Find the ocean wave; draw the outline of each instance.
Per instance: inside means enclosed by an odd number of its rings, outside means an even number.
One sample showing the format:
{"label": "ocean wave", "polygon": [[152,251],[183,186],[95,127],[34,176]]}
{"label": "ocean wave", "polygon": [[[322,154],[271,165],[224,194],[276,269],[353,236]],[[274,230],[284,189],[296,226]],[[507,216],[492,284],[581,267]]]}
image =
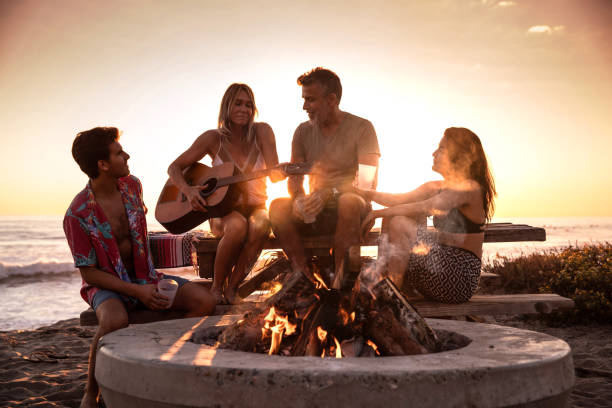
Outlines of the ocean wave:
{"label": "ocean wave", "polygon": [[76,269],[73,262],[41,261],[22,264],[16,264],[0,262],[0,281],[12,277],[25,277],[39,275],[49,275],[60,274],[70,272],[74,272]]}

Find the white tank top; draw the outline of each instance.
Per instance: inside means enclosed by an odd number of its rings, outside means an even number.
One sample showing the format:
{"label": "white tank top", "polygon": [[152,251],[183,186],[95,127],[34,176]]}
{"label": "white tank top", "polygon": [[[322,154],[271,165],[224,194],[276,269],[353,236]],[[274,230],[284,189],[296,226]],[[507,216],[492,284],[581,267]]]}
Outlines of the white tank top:
{"label": "white tank top", "polygon": [[[244,163],[240,164],[235,161],[229,151],[223,146],[223,136],[219,135],[219,149],[213,158],[212,165],[215,166],[231,160],[242,173],[249,173],[266,168],[265,161],[255,139]],[[265,204],[267,199],[266,186],[266,177],[262,177],[251,180],[246,183],[247,189],[247,204],[248,206]],[[241,195],[237,203],[242,205],[244,195]]]}

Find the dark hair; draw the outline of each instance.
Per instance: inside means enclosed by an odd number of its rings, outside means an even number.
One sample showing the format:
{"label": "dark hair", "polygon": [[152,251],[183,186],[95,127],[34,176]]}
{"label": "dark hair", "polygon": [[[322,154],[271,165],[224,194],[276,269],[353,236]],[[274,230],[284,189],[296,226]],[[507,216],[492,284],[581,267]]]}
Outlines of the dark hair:
{"label": "dark hair", "polygon": [[319,83],[325,90],[327,95],[333,93],[337,96],[338,102],[340,102],[342,94],[342,86],[338,75],[332,71],[321,67],[317,67],[310,71],[299,76],[297,80],[298,85],[302,86],[305,85],[310,85],[314,83]]}
{"label": "dark hair", "polygon": [[90,178],[94,179],[99,176],[98,163],[99,160],[108,160],[110,153],[109,145],[118,140],[120,135],[118,129],[114,127],[96,127],[89,130],[78,133],[72,145],[72,156],[83,172],[87,174]]}
{"label": "dark hair", "polygon": [[468,178],[474,180],[480,184],[483,194],[483,205],[486,220],[490,221],[494,211],[494,198],[497,194],[493,178],[488,165],[487,159],[480,140],[476,134],[466,128],[460,128],[452,127],[445,130],[444,135],[444,140],[448,142],[449,159],[454,166],[456,171],[461,172]]}

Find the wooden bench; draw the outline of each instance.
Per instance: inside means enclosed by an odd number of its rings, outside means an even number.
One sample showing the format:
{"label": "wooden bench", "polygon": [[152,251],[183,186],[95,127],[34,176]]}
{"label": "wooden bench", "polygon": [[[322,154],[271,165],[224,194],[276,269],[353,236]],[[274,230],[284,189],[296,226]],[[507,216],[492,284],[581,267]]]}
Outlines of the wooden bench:
{"label": "wooden bench", "polygon": [[[574,301],[554,294],[529,294],[527,295],[476,295],[469,302],[452,305],[421,299],[410,299],[418,310],[424,317],[447,317],[469,315],[489,315],[512,314],[547,313],[557,310],[571,309]],[[545,241],[546,237],[545,229],[526,225],[504,223],[496,223],[486,225],[485,242]],[[217,306],[215,314],[241,313],[253,305],[249,300],[249,295],[261,288],[262,284],[275,278],[281,271],[281,267],[273,262],[239,287],[239,294],[248,301],[238,306],[222,305]],[[194,245],[197,256],[200,279],[194,279],[197,283],[210,287],[215,255],[219,239],[207,234],[200,234]],[[129,323],[144,323],[160,320],[174,319],[182,317],[181,312],[138,310],[129,314]],[[329,236],[304,238],[304,245],[310,255],[331,257],[330,249],[333,243],[333,237]],[[81,313],[80,317],[81,325],[94,325],[98,323],[95,314],[91,308]],[[376,246],[381,232],[374,230],[369,233],[361,244],[363,246]],[[264,244],[264,249],[276,249],[280,247],[278,240],[272,237]],[[482,273],[481,279],[492,280],[499,279],[498,275]]]}
{"label": "wooden bench", "polygon": [[[473,315],[480,316],[550,313],[554,311],[568,310],[574,308],[574,302],[570,299],[554,294],[516,294],[512,295],[474,295],[468,302],[457,304],[446,304],[422,298],[407,298],[423,317],[452,317]],[[235,314],[241,314],[252,308],[255,302],[246,302],[239,305],[217,305],[214,315]]]}
{"label": "wooden bench", "polygon": [[[574,308],[574,302],[570,299],[562,297],[556,294],[516,294],[514,295],[476,295],[468,302],[457,304],[446,304],[420,298],[409,298],[410,302],[423,317],[441,317],[505,315],[549,313],[555,311],[568,310]],[[149,322],[182,318],[184,313],[176,311],[163,311],[137,310],[129,313],[129,324],[140,324]],[[217,305],[214,315],[237,314],[242,314],[252,308],[256,302],[247,301],[239,305]],[[85,326],[97,325],[97,317],[91,308],[80,314],[80,325]]]}
{"label": "wooden bench", "polygon": [[[484,242],[487,243],[500,242],[545,241],[546,237],[545,229],[522,224],[502,223],[486,224]],[[215,257],[219,239],[211,235],[194,241],[194,246],[197,254],[198,268],[198,273],[201,278],[212,278],[213,274]],[[308,255],[313,256],[331,256],[330,250],[333,246],[333,236],[303,237],[303,243]],[[369,232],[361,243],[361,246],[377,246],[380,235],[380,229],[375,229]],[[280,242],[272,235],[265,243],[263,249],[277,249],[281,248]]]}

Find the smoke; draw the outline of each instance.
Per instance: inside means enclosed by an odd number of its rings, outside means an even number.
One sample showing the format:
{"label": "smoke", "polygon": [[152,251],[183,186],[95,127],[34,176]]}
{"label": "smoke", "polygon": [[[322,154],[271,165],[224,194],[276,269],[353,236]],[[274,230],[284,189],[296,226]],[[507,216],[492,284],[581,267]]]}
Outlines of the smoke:
{"label": "smoke", "polygon": [[405,270],[395,271],[389,270],[389,262],[395,263],[403,260],[409,262],[411,255],[420,256],[426,256],[429,252],[431,247],[427,243],[419,242],[415,243],[411,248],[407,248],[400,245],[389,242],[389,237],[387,233],[382,233],[379,240],[378,255],[376,261],[368,265],[359,275],[360,285],[363,289],[371,291],[373,286],[385,278],[390,278],[397,286],[401,288],[404,278]]}

